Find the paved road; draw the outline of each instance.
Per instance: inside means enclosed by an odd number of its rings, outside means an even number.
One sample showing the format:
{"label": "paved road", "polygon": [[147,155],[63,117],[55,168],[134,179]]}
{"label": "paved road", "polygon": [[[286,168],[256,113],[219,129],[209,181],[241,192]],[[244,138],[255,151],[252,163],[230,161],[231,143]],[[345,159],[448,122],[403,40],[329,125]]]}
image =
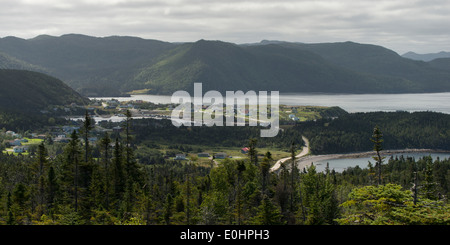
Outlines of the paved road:
{"label": "paved road", "polygon": [[[303,141],[305,142],[305,146],[303,147],[301,152],[296,156],[296,160],[297,160],[302,157],[307,155],[309,152],[309,142],[307,138],[303,136],[302,137]],[[291,159],[291,157],[288,157],[278,160],[270,170],[271,172],[276,171],[280,168],[281,164],[282,163],[286,161]]]}

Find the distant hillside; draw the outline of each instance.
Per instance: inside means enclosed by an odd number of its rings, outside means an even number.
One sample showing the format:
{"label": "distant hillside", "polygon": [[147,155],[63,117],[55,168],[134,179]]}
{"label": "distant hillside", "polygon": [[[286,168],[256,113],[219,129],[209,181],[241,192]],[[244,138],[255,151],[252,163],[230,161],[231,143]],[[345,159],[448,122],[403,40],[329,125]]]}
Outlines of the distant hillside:
{"label": "distant hillside", "polygon": [[431,66],[432,66],[439,69],[446,70],[450,70],[450,58],[438,58],[428,62]]}
{"label": "distant hillside", "polygon": [[[56,106],[70,105],[72,103],[83,105],[89,101],[87,98],[83,97],[61,81],[57,79],[41,73],[30,71],[6,69],[0,69],[0,128],[4,128],[15,131],[22,131],[40,129],[44,126],[53,125],[53,123],[62,123],[64,119],[52,116],[52,109]],[[47,111],[51,113],[41,113]]]}
{"label": "distant hillside", "polygon": [[211,90],[225,91],[230,90],[241,90],[293,92],[366,93],[437,92],[450,91],[450,69],[437,61],[432,63],[405,58],[390,50],[380,46],[350,42],[309,44],[278,41],[264,41],[257,43],[238,45],[226,42],[201,40],[193,43],[171,43],[134,37],[108,37],[100,38],[75,34],[71,34],[58,37],[42,35],[32,39],[23,39],[12,37],[0,38],[0,67],[40,71],[60,79],[84,96],[117,96],[135,90],[145,89],[154,94],[169,94],[178,90],[192,91],[194,82],[202,82],[204,91]]}
{"label": "distant hillside", "polygon": [[403,57],[415,60],[419,60],[428,62],[438,58],[450,58],[450,52],[446,52],[442,51],[438,53],[420,54],[418,54],[414,52],[408,52],[402,55],[402,57]]}
{"label": "distant hillside", "polygon": [[437,69],[426,62],[421,61],[417,61],[402,57],[393,51],[380,46],[367,44],[362,44],[350,42],[345,42],[341,43],[302,44],[284,44],[284,46],[306,50],[316,53],[331,63],[350,70],[378,76],[384,76],[390,79],[403,79],[404,82],[399,84],[399,91],[404,92],[435,92],[450,91],[450,69],[446,70]]}
{"label": "distant hillside", "polygon": [[48,106],[59,105],[69,105],[72,103],[77,103],[78,105],[82,105],[88,102],[88,99],[83,97],[61,81],[57,79],[41,73],[29,71],[4,69],[0,69],[0,111],[5,112],[9,112],[25,114],[40,114],[40,110],[47,109]]}
{"label": "distant hillside", "polygon": [[101,38],[75,34],[69,34],[58,37],[42,35],[32,39],[22,39],[14,37],[10,37],[0,38],[0,51],[10,56],[34,65],[37,65],[46,68],[46,73],[62,80],[78,91],[86,95],[100,95],[104,94],[113,95],[119,95],[122,91],[117,90],[135,71],[135,70],[152,63],[152,59],[158,56],[164,51],[175,45],[169,43],[160,41],[143,39],[135,37],[118,37],[116,36]]}
{"label": "distant hillside", "polygon": [[37,71],[44,72],[45,70],[44,68],[34,65],[28,63],[18,59],[5,54],[0,52],[0,69],[17,69],[24,70]]}
{"label": "distant hillside", "polygon": [[[349,64],[361,63],[362,57],[350,56],[348,52],[354,48],[350,47],[346,50],[338,50],[340,47],[318,48],[297,44],[282,43],[278,44],[248,45],[241,46],[217,41],[201,41],[183,45],[160,57],[159,61],[145,69],[137,75],[132,83],[137,88],[151,88],[153,92],[165,94],[180,89],[191,91],[194,82],[202,82],[205,90],[217,90],[221,92],[228,90],[276,90],[282,92],[329,92],[352,93],[375,93],[420,92],[426,87],[416,81],[409,80],[402,76],[393,76],[387,72],[369,71],[363,67],[353,67]],[[384,59],[369,61],[369,63],[384,63]],[[337,62],[337,57],[343,57],[341,62]],[[367,61],[372,57],[366,57]],[[391,69],[391,63],[387,68]]]}

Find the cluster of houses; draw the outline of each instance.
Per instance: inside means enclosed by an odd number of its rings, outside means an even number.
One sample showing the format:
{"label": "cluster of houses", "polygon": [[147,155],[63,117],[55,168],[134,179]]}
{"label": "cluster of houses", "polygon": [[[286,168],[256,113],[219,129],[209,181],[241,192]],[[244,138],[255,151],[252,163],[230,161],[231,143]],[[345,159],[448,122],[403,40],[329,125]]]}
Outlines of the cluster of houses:
{"label": "cluster of houses", "polygon": [[11,146],[13,147],[13,152],[16,153],[23,153],[27,151],[28,150],[28,146],[21,143],[25,143],[29,141],[26,139],[16,139],[6,142]]}
{"label": "cluster of houses", "polygon": [[[106,100],[106,101],[101,103],[104,109],[118,109],[116,108],[123,109],[135,109],[138,107],[135,105],[130,103],[126,104],[122,104],[116,99],[112,99],[110,100]],[[133,103],[137,103],[139,104],[144,102],[141,100],[137,100]],[[101,104],[98,101],[93,104],[94,106],[98,106]]]}
{"label": "cluster of houses", "polygon": [[10,137],[16,138],[14,140],[10,140],[6,142],[10,147],[13,147],[13,152],[16,153],[23,153],[27,151],[28,150],[28,146],[23,144],[28,142],[28,139],[20,137],[22,136],[12,131],[7,131],[5,134]]}

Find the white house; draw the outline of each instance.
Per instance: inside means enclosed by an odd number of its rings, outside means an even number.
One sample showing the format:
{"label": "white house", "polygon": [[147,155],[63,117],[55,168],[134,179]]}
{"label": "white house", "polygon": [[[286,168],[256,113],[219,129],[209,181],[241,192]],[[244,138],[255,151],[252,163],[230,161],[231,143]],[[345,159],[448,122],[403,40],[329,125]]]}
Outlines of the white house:
{"label": "white house", "polygon": [[202,153],[198,153],[198,157],[210,157],[209,153],[203,152]]}
{"label": "white house", "polygon": [[22,153],[26,151],[25,148],[26,147],[20,146],[17,146],[13,147],[14,154],[15,153]]}
{"label": "white house", "polygon": [[186,155],[184,154],[176,154],[175,158],[173,159],[176,160],[185,160],[186,159]]}
{"label": "white house", "polygon": [[216,159],[225,159],[227,156],[227,154],[225,153],[216,153],[215,156]]}
{"label": "white house", "polygon": [[4,133],[8,136],[19,138],[21,137],[19,134],[13,131],[9,131],[11,130],[5,132],[7,133]]}

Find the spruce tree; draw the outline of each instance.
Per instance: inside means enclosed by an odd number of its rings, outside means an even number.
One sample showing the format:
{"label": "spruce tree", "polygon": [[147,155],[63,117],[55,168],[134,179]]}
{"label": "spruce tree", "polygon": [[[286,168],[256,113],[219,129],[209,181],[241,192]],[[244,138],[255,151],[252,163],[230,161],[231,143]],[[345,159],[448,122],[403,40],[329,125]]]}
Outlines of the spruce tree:
{"label": "spruce tree", "polygon": [[256,165],[258,164],[257,152],[256,148],[257,140],[253,138],[249,140],[249,149],[248,154],[250,162]]}
{"label": "spruce tree", "polygon": [[79,155],[80,154],[79,145],[80,144],[77,132],[74,130],[70,136],[71,140],[69,141],[68,148],[68,160],[71,166],[73,166],[73,174],[74,184],[73,182],[74,190],[74,209],[76,213],[78,210],[79,202],[78,198],[79,198]]}
{"label": "spruce tree", "polygon": [[110,146],[111,140],[107,132],[101,140],[101,146],[103,151],[104,157],[103,155],[104,171],[104,175],[105,203],[105,208],[109,208],[110,201],[109,198],[110,192],[109,194],[110,186],[110,171],[109,167],[110,155],[109,156]]}
{"label": "spruce tree", "polygon": [[290,154],[291,152],[291,172],[290,189],[291,187],[290,194],[290,209],[291,213],[295,213],[297,209],[295,200],[296,198],[296,192],[297,188],[296,186],[298,174],[298,169],[296,164],[295,163],[296,156],[295,153],[295,145],[294,141],[291,145]]}
{"label": "spruce tree", "polygon": [[437,184],[434,180],[433,171],[433,162],[431,156],[427,156],[429,157],[424,157],[426,164],[424,172],[424,182],[422,188],[423,194],[425,199],[426,198],[432,200],[436,200],[438,199],[436,194],[438,185]]}
{"label": "spruce tree", "polygon": [[83,123],[83,134],[85,146],[85,163],[88,163],[89,153],[89,133],[92,128],[91,121],[91,119],[87,110],[86,109],[85,115],[85,119]]}
{"label": "spruce tree", "polygon": [[114,195],[116,202],[118,202],[122,199],[124,191],[125,191],[125,178],[123,166],[123,150],[118,138],[117,137],[115,141],[114,152],[114,157],[113,161],[114,165],[113,173],[114,173],[113,179]]}
{"label": "spruce tree", "polygon": [[382,173],[382,167],[383,161],[385,157],[383,157],[381,156],[381,152],[383,149],[382,144],[384,140],[383,139],[383,135],[381,131],[378,127],[379,126],[375,126],[373,132],[371,141],[374,143],[374,151],[376,152],[376,156],[375,156],[372,158],[376,161],[376,165],[378,169],[378,179],[377,184],[380,185],[381,185]]}
{"label": "spruce tree", "polygon": [[278,207],[272,203],[271,199],[266,195],[263,195],[262,202],[260,206],[258,208],[257,215],[252,219],[252,223],[256,225],[283,225],[281,213]]}
{"label": "spruce tree", "polygon": [[56,196],[57,196],[58,186],[56,178],[56,174],[54,169],[53,166],[50,166],[48,171],[47,184],[47,206],[50,211],[53,209]]}

